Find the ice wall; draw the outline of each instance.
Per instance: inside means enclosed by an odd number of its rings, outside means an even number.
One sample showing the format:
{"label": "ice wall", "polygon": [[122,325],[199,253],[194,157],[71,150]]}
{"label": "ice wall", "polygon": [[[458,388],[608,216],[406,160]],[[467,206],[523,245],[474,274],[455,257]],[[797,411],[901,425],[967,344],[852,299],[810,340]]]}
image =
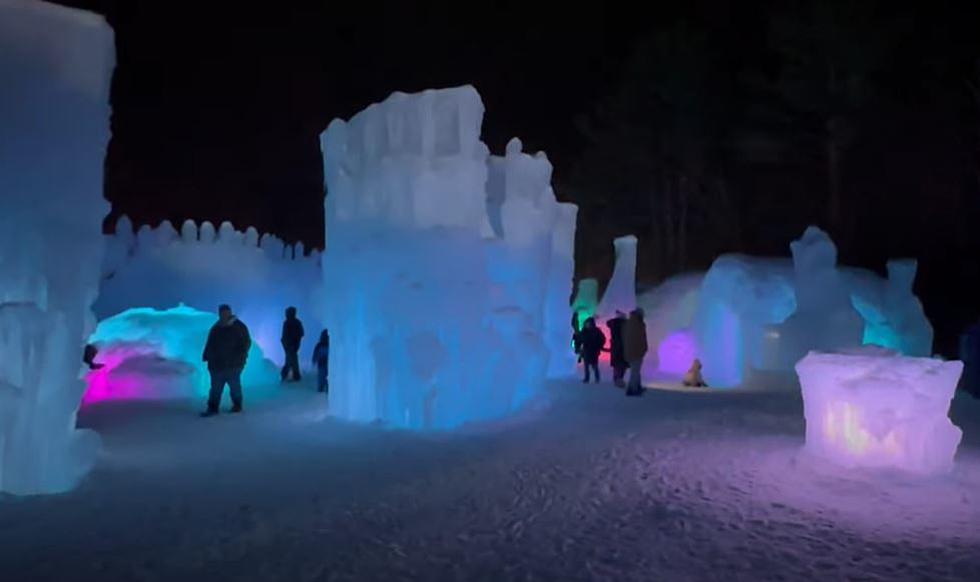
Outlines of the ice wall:
{"label": "ice wall", "polygon": [[802,389],[806,422],[806,449],[847,467],[889,468],[924,474],[946,473],[952,469],[954,456],[963,432],[949,421],[948,412],[963,366],[961,362],[947,362],[932,359],[904,357],[880,348],[864,348],[846,353],[810,353],[796,365]]}
{"label": "ice wall", "polygon": [[114,61],[112,31],[102,19],[93,15],[41,2],[22,0],[0,0],[0,207],[0,491],[22,494],[59,492],[72,488],[93,464],[99,443],[94,432],[75,430],[75,416],[85,387],[79,378],[83,345],[94,324],[89,308],[97,293],[103,249],[101,222],[109,208],[102,196],[102,168],[109,131],[108,87]]}
{"label": "ice wall", "polygon": [[613,317],[617,309],[627,314],[636,308],[636,282],[637,238],[631,234],[614,240],[615,259],[614,270],[597,309],[598,316],[604,321]]}
{"label": "ice wall", "polygon": [[345,418],[364,421],[382,420],[394,426],[413,428],[451,428],[467,422],[495,418],[511,412],[537,393],[548,369],[548,326],[562,308],[549,302],[561,296],[559,279],[567,276],[573,212],[560,210],[550,186],[551,167],[544,155],[524,155],[518,140],[509,143],[504,157],[492,157],[479,137],[484,108],[478,93],[469,86],[410,95],[397,93],[346,121],[334,120],[321,138],[328,193],[326,204],[327,248],[323,258],[322,315],[332,335],[330,410]]}
{"label": "ice wall", "polygon": [[179,233],[167,220],[154,229],[144,225],[134,234],[131,222],[124,215],[117,223],[114,235],[109,235],[100,294],[94,308],[100,321],[135,307],[145,307],[163,310],[182,304],[204,312],[214,313],[220,304],[228,303],[249,327],[255,341],[269,358],[281,365],[283,357],[280,341],[281,327],[286,307],[296,306],[307,333],[301,355],[301,366],[307,363],[322,326],[313,307],[313,298],[321,283],[319,252],[313,251],[306,256],[302,245],[287,246],[274,235],[260,235],[253,227],[239,232],[227,221],[216,230],[209,221],[198,225],[190,220],[183,222]]}
{"label": "ice wall", "polygon": [[545,302],[544,324],[547,335],[546,341],[549,351],[548,377],[554,378],[566,376],[575,369],[576,359],[571,343],[571,325],[572,311],[570,303],[574,274],[574,242],[578,209],[574,204],[559,203],[558,216],[552,235],[552,247]]}

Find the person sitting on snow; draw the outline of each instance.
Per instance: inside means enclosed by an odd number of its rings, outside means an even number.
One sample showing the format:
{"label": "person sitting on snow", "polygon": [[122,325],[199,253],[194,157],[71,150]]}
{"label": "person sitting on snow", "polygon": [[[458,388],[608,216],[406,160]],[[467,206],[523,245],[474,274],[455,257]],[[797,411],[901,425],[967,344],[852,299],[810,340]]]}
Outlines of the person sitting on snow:
{"label": "person sitting on snow", "polygon": [[690,368],[684,376],[683,379],[683,385],[689,387],[708,387],[704,380],[701,373],[702,368],[702,364],[699,359],[694,359]]}
{"label": "person sitting on snow", "polygon": [[595,382],[599,384],[600,378],[600,374],[598,366],[599,357],[604,348],[606,342],[606,338],[603,332],[597,327],[594,318],[590,318],[586,319],[583,329],[580,333],[581,339],[581,355],[585,370],[584,383],[588,383],[590,379],[590,370],[594,372]]}
{"label": "person sitting on snow", "polygon": [[321,334],[319,342],[315,346],[312,359],[318,373],[318,392],[328,392],[329,388],[328,381],[330,340],[328,329],[324,329]]}

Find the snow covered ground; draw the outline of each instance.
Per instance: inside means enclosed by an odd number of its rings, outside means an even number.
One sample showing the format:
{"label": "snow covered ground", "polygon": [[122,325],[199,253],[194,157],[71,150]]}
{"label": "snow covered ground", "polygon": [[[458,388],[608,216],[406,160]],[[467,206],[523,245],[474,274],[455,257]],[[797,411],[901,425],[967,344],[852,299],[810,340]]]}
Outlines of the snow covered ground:
{"label": "snow covered ground", "polygon": [[553,580],[977,580],[980,569],[980,402],[961,395],[954,402],[953,419],[965,432],[953,476],[925,482],[877,479],[861,473],[847,475],[800,457],[804,431],[799,393],[649,391],[643,399],[627,399],[615,387],[566,381],[549,386],[549,401],[508,422],[449,433],[418,433],[347,424],[324,416],[323,398],[308,387],[285,386],[279,398],[253,403],[244,415],[197,419],[200,402],[104,401],[83,408],[78,422],[101,433],[105,446],[97,468],[79,489],[65,495],[27,498],[0,497],[0,580]]}

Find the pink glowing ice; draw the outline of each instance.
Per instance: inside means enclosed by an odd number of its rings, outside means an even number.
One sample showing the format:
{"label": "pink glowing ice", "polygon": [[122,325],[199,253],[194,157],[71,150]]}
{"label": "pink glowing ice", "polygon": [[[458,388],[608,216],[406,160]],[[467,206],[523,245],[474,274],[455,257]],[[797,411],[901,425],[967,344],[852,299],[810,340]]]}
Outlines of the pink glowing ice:
{"label": "pink glowing ice", "polygon": [[83,398],[83,406],[107,400],[155,399],[166,397],[158,385],[159,374],[152,370],[153,362],[163,362],[155,346],[135,343],[112,345],[99,352],[96,362],[104,366],[99,369],[90,371],[86,376],[88,386]]}
{"label": "pink glowing ice", "polygon": [[954,456],[963,433],[950,420],[947,412],[963,367],[961,362],[945,362],[937,359],[903,357],[887,350],[866,348],[848,353],[810,353],[795,366],[801,383],[806,421],[806,450],[849,467],[891,468],[922,474],[946,473],[952,468]]}
{"label": "pink glowing ice", "polygon": [[658,346],[659,371],[670,375],[681,376],[687,372],[697,355],[697,345],[693,332],[686,330],[679,330],[668,335]]}

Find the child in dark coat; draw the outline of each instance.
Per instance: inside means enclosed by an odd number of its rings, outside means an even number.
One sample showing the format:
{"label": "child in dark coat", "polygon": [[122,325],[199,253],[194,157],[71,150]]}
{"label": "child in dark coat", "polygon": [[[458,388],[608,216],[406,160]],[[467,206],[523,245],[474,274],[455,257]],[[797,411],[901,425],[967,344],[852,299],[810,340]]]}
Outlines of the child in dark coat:
{"label": "child in dark coat", "polygon": [[324,329],[321,334],[320,339],[314,348],[312,360],[317,369],[318,387],[318,392],[329,392],[328,380],[329,360],[330,340],[328,330]]}
{"label": "child in dark coat", "polygon": [[580,333],[581,339],[581,355],[585,369],[585,376],[583,382],[588,383],[590,379],[590,371],[594,371],[595,381],[597,384],[600,380],[600,375],[598,365],[599,357],[605,346],[606,338],[602,331],[598,328],[593,318],[588,318],[585,322],[583,329]]}

